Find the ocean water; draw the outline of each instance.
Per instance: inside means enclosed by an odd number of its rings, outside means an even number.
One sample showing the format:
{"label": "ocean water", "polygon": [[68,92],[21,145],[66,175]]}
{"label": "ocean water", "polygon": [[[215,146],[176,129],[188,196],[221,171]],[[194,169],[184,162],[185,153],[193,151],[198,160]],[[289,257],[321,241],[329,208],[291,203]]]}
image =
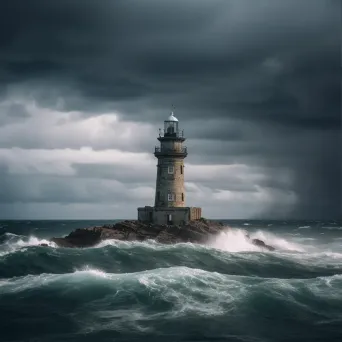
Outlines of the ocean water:
{"label": "ocean water", "polygon": [[[342,222],[332,221],[224,221],[226,226],[223,232],[203,246],[187,243],[166,246],[153,242],[133,242],[105,241],[93,248],[79,249],[58,248],[50,243],[50,247],[38,246],[52,236],[64,236],[74,229],[115,221],[0,221],[0,341],[147,341],[216,341],[285,341],[342,341]],[[251,244],[245,237],[247,230],[252,238],[258,238],[275,247],[275,252],[266,252]]]}

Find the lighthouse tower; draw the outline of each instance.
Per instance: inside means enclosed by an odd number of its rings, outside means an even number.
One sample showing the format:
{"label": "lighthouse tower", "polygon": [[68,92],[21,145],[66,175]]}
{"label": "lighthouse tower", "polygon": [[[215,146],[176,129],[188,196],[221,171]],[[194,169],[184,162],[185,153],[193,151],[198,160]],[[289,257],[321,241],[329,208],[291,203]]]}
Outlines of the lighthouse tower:
{"label": "lighthouse tower", "polygon": [[154,155],[158,159],[157,168],[156,186],[154,207],[146,206],[138,209],[138,220],[140,221],[160,224],[177,225],[185,224],[190,220],[195,220],[201,218],[201,208],[185,207],[185,201],[186,197],[184,183],[184,160],[187,156],[187,148],[182,144],[185,141],[184,132],[179,130],[179,122],[172,112],[164,122],[164,129],[159,129],[159,136],[160,146],[155,147]]}
{"label": "lighthouse tower", "polygon": [[185,207],[184,171],[184,159],[187,155],[187,148],[182,146],[185,140],[183,131],[180,132],[178,126],[179,122],[172,112],[171,115],[164,122],[164,131],[160,133],[158,139],[160,142],[160,147],[156,147],[154,155],[158,159],[156,185],[155,203],[155,207]]}

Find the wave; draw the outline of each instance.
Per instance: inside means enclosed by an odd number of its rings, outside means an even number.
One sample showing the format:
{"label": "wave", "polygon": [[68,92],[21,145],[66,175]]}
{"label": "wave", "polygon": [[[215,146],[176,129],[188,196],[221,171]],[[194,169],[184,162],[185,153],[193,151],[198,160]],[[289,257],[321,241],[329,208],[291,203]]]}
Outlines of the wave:
{"label": "wave", "polygon": [[[279,313],[290,316],[292,311],[297,313],[293,319],[319,324],[332,319],[341,319],[342,291],[342,275],[336,275],[311,279],[279,279],[228,275],[185,267],[170,267],[132,273],[107,273],[99,269],[85,269],[66,274],[43,274],[35,276],[31,275],[1,281],[0,286],[3,305],[15,305],[18,311],[25,309],[21,305],[21,298],[37,303],[36,310],[40,311],[40,307],[53,308],[53,312],[61,312],[72,303],[80,308],[73,315],[72,319],[77,322],[81,333],[105,330],[118,330],[127,332],[133,329],[139,332],[157,330],[163,325],[164,332],[175,328],[181,320],[207,318],[225,319],[230,318],[230,323],[238,318],[246,321],[246,325],[251,325],[250,319],[257,311],[259,316],[271,316],[276,324]],[[329,312],[325,309],[328,301],[334,303]],[[165,321],[169,323],[169,327],[165,328]],[[220,325],[224,322],[219,320]],[[38,314],[33,312],[33,316]]]}
{"label": "wave", "polygon": [[[231,228],[202,245],[187,243],[164,245],[152,240],[143,242],[108,240],[90,248],[59,248],[36,236],[24,236],[7,233],[0,235],[0,287],[1,313],[6,319],[0,321],[1,336],[3,340],[33,340],[41,342],[108,340],[131,341],[244,341],[308,341],[319,340],[340,341],[342,320],[342,250],[337,234],[330,230],[323,236],[311,229],[298,230],[298,224],[290,230],[267,230],[260,223],[259,227]],[[246,237],[247,231],[251,238],[258,238],[275,247],[276,251],[270,252],[253,245]],[[52,248],[39,245],[47,242]],[[33,326],[40,326],[34,332]]]}
{"label": "wave", "polygon": [[[246,238],[247,231],[240,229],[235,229],[231,228],[222,232],[213,238],[208,241],[208,245],[212,247],[217,248],[229,252],[261,251],[265,250],[251,243],[250,239]],[[302,252],[306,250],[303,247],[296,243],[290,242],[283,238],[281,238],[272,233],[261,230],[257,231],[249,234],[251,239],[259,239],[263,241],[267,244],[274,247],[278,250],[287,251],[291,251]]]}
{"label": "wave", "polygon": [[[254,289],[268,288],[268,291],[277,290],[281,290],[299,292],[304,288],[308,289],[314,295],[318,295],[322,293],[323,288],[336,291],[327,295],[337,296],[341,295],[342,302],[342,275],[338,274],[326,277],[319,277],[307,279],[281,279],[230,275],[182,266],[178,266],[128,273],[108,273],[100,269],[86,267],[71,273],[61,274],[51,274],[29,275],[7,279],[1,279],[0,286],[3,294],[11,294],[23,292],[29,290],[41,290],[49,288],[66,288],[75,293],[83,287],[87,288],[100,285],[108,285],[122,290],[133,286],[139,286],[144,290],[153,291],[161,289],[172,292],[171,289],[175,290],[174,297],[184,290],[195,293],[198,290],[219,299],[223,299],[224,294],[230,293],[229,299],[237,301],[241,296],[235,296],[234,293],[242,295]],[[73,287],[77,283],[77,288]]]}
{"label": "wave", "polygon": [[[32,236],[28,237],[7,233],[3,242],[0,246],[0,278],[20,277],[29,274],[35,275],[43,273],[69,273],[86,266],[102,269],[109,273],[123,273],[179,266],[183,266],[211,272],[241,276],[250,276],[286,278],[309,278],[321,276],[330,276],[334,274],[342,274],[342,253],[338,250],[323,250],[313,245],[302,244],[316,242],[310,238],[302,238],[300,243],[264,230],[259,230],[249,233],[251,238],[258,238],[277,249],[273,252],[266,251],[252,244],[246,237],[246,231],[239,229],[228,229],[203,245],[184,243],[169,245],[160,244],[152,240],[142,242],[130,241],[106,240],[91,248],[59,248],[49,241]],[[39,246],[42,242],[50,245],[50,247]]]}
{"label": "wave", "polygon": [[[262,252],[253,250],[241,252],[228,252],[220,246],[210,245],[199,245],[188,243],[169,245],[158,244],[154,241],[138,242],[128,242],[108,240],[92,248],[79,249],[53,248],[34,246],[24,248],[0,257],[0,277],[6,278],[22,276],[27,274],[56,273],[69,273],[86,266],[101,269],[108,273],[118,273],[139,272],[145,270],[182,266],[230,275],[287,278],[310,278],[320,276],[330,276],[334,274],[342,274],[342,253],[317,251],[313,253],[292,252],[292,244],[288,250],[272,252]],[[241,245],[239,249],[245,249],[250,246]],[[217,241],[222,244],[227,248],[227,242]],[[279,239],[278,244],[282,244],[283,239]],[[232,238],[231,244],[234,245],[234,239]],[[252,245],[251,249],[257,247]]]}
{"label": "wave", "polygon": [[2,234],[0,238],[0,257],[4,256],[8,254],[16,252],[20,250],[23,251],[25,247],[40,246],[38,245],[45,244],[51,247],[57,247],[56,244],[46,239],[42,239],[34,236],[30,236],[28,237],[7,232]]}

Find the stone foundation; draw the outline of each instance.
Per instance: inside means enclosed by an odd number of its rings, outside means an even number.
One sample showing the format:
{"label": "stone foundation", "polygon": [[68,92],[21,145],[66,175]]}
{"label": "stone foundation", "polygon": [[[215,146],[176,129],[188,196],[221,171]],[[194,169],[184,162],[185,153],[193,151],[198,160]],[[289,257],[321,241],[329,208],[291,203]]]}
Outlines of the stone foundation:
{"label": "stone foundation", "polygon": [[182,225],[187,224],[189,221],[201,219],[201,208],[191,207],[169,207],[171,208],[146,206],[138,208],[138,221],[142,222],[147,223],[174,225]]}

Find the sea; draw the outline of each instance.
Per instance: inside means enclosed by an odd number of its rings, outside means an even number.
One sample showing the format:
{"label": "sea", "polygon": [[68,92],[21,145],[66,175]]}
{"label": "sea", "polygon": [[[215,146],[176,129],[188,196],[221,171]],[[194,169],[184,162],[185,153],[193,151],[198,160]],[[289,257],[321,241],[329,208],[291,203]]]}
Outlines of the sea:
{"label": "sea", "polygon": [[[0,341],[58,342],[63,341],[130,341],[153,342],[186,341],[190,342],[225,341],[267,342],[275,341],[342,342],[342,221],[318,221],[220,220],[225,224],[223,232],[203,245],[185,243],[163,245],[151,240],[146,242],[123,242],[112,240],[104,241],[92,248],[76,249],[58,248],[48,240],[54,236],[65,236],[75,229],[116,222],[115,220],[99,221],[0,221]],[[251,238],[258,238],[277,249],[273,252],[263,250],[252,244],[246,237],[247,231]],[[38,246],[43,242],[50,246]]]}

